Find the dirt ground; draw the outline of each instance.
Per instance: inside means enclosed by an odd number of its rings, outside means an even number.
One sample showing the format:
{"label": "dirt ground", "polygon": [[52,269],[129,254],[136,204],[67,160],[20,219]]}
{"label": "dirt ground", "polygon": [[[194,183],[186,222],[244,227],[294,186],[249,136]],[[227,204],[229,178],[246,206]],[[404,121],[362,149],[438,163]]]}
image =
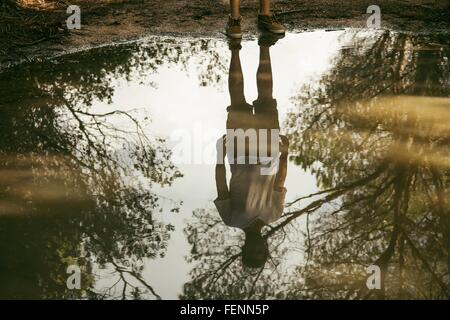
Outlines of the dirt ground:
{"label": "dirt ground", "polygon": [[[228,1],[224,0],[17,0],[18,6],[0,5],[0,69],[18,62],[52,56],[66,52],[107,44],[134,39],[153,34],[164,34],[217,37],[221,37],[228,12]],[[450,0],[402,0],[351,0],[341,1],[319,0],[273,0],[274,10],[290,31],[308,30],[321,28],[334,29],[349,27],[364,27],[368,16],[365,11],[369,5],[376,4],[381,8],[381,22],[383,28],[412,32],[450,32]],[[258,8],[258,0],[242,0],[243,27],[249,37],[256,34],[255,21]],[[81,30],[67,30],[66,20],[69,15],[65,11],[69,5],[79,5],[81,9]]]}

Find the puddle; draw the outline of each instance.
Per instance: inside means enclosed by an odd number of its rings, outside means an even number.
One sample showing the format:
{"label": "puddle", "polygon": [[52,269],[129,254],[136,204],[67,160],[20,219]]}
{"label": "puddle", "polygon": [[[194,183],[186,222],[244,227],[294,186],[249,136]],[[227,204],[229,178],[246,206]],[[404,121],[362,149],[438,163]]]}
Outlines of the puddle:
{"label": "puddle", "polygon": [[[450,295],[450,222],[449,218],[450,122],[450,38],[443,36],[427,37],[385,32],[346,30],[329,32],[320,31],[288,35],[269,48],[267,41],[244,41],[241,46],[214,39],[149,38],[141,42],[95,49],[40,63],[14,67],[0,75],[0,298],[12,299],[134,299],[225,299],[266,298],[313,299],[396,298],[445,299]],[[244,231],[225,225],[214,204],[224,173],[216,174],[216,143],[233,121],[248,123],[249,119],[270,119],[268,126],[278,126],[289,142],[286,177],[254,182],[244,170],[234,168],[233,200],[254,187],[252,219],[261,214],[271,225],[262,227],[261,238],[250,231],[244,250]],[[368,266],[379,266],[381,273],[381,290],[368,290]],[[232,99],[232,106],[254,103],[252,114],[227,112]],[[80,268],[81,289],[68,288],[77,284],[71,274]],[[277,193],[260,186],[265,183],[278,183]],[[229,186],[230,166],[226,162],[225,173]],[[257,197],[269,192],[265,202]],[[222,208],[222,216],[232,211]]]}

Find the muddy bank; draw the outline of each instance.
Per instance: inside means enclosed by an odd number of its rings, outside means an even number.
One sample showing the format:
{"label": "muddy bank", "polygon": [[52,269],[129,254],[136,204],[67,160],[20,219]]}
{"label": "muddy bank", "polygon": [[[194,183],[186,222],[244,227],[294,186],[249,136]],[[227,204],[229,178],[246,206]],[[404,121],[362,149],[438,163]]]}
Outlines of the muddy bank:
{"label": "muddy bank", "polygon": [[[4,4],[0,7],[0,15],[2,22],[0,38],[0,69],[21,61],[52,56],[70,51],[139,38],[151,34],[169,34],[182,35],[188,33],[192,36],[204,36],[223,37],[222,32],[228,10],[228,1],[218,0],[193,0],[189,1],[169,0],[72,0],[19,0],[17,5],[12,6]],[[374,4],[374,0],[339,1],[321,0],[274,0],[274,9],[290,31],[307,30],[322,28],[364,27],[368,16],[365,12],[369,5]],[[450,0],[430,1],[394,1],[380,0],[376,2],[382,9],[382,28],[411,32],[448,32],[450,28]],[[256,34],[255,19],[259,0],[244,0],[242,3],[243,27],[248,37]],[[67,7],[71,4],[79,5],[81,9],[81,29],[68,31],[66,27]]]}

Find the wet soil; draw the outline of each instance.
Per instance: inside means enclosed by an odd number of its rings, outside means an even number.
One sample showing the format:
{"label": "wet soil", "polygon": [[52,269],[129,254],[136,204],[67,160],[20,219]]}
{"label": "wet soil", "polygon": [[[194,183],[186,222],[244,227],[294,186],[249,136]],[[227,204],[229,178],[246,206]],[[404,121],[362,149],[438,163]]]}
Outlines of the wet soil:
{"label": "wet soil", "polygon": [[[0,32],[0,69],[19,62],[34,59],[40,59],[72,51],[137,39],[151,34],[167,34],[196,37],[206,36],[211,37],[221,37],[228,10],[228,0],[194,0],[190,1],[168,0],[101,0],[97,1],[87,0],[21,0],[18,7],[0,6],[0,15],[3,22]],[[373,0],[338,1],[322,0],[274,0],[274,9],[290,31],[321,29],[357,28],[365,27],[368,16],[365,11],[369,5],[374,4]],[[380,6],[382,14],[382,28],[418,33],[448,32],[450,28],[450,0],[432,1],[395,1],[379,0],[375,3]],[[258,0],[248,0],[242,2],[243,27],[248,37],[256,34],[255,20],[258,6]],[[66,10],[70,4],[81,6],[81,30],[67,30],[66,23],[67,15]]]}

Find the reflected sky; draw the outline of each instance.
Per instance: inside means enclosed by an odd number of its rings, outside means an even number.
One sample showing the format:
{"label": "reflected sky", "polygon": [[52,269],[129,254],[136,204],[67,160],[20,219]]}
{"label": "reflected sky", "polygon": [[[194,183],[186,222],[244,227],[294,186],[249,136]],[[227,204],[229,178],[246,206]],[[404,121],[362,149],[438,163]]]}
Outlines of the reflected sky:
{"label": "reflected sky", "polygon": [[[0,145],[0,228],[2,232],[0,267],[0,283],[7,283],[0,291],[1,298],[114,298],[175,299],[252,298],[333,299],[408,298],[437,299],[448,298],[450,261],[450,225],[448,208],[450,111],[449,38],[444,36],[427,37],[375,31],[342,30],[289,34],[270,48],[274,97],[277,103],[281,133],[288,136],[290,145],[285,186],[287,190],[283,217],[261,231],[269,246],[270,258],[262,270],[250,270],[240,263],[244,232],[224,225],[212,201],[217,197],[215,177],[216,140],[225,133],[229,102],[228,81],[231,54],[227,41],[218,39],[149,38],[142,41],[79,53],[40,63],[15,67],[0,75],[1,132],[5,138]],[[240,55],[246,100],[251,104],[258,96],[256,76],[259,62],[258,39],[243,41]],[[83,268],[83,290],[74,292],[65,288],[66,266],[76,263]],[[383,271],[383,290],[366,290],[366,266],[377,263]]]}

